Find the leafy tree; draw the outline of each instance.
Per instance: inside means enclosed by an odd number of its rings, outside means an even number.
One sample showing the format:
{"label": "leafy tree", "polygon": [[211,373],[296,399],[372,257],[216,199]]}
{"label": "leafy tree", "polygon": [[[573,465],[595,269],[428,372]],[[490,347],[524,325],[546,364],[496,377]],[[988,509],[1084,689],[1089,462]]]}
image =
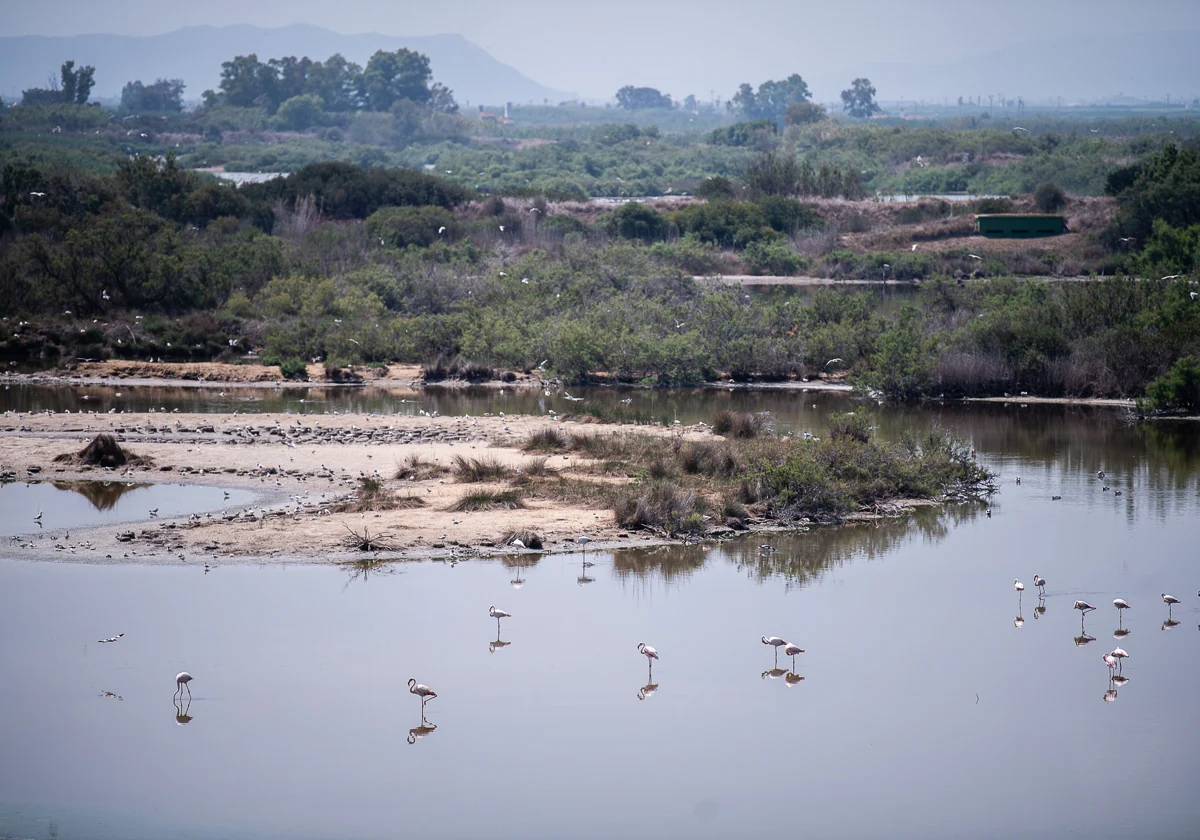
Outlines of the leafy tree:
{"label": "leafy tree", "polygon": [[1173,227],[1185,228],[1200,222],[1200,155],[1188,149],[1180,150],[1172,144],[1165,147],[1153,158],[1139,168],[1135,177],[1117,196],[1120,209],[1113,234],[1123,236],[1131,236],[1143,242],[1152,234],[1154,221],[1160,219]]}
{"label": "leafy tree", "polygon": [[90,95],[90,91],[94,85],[94,78],[95,68],[89,65],[76,70],[74,60],[68,60],[62,64],[60,69],[62,101],[81,105],[86,103]]}
{"label": "leafy tree", "polygon": [[626,85],[617,91],[616,98],[619,106],[628,110],[635,110],[661,108],[671,108],[673,104],[670,96],[663,94],[655,88],[647,87],[635,87],[631,85]]}
{"label": "leafy tree", "polygon": [[841,92],[841,98],[843,102],[843,110],[852,117],[859,118],[867,118],[882,111],[875,99],[876,89],[867,78],[860,77],[853,80],[850,88]]}
{"label": "leafy tree", "polygon": [[346,60],[341,54],[334,54],[323,62],[315,62],[309,67],[304,92],[321,97],[326,111],[341,112],[356,110],[359,106],[358,92],[362,70],[360,65]]}
{"label": "leafy tree", "polygon": [[310,94],[304,94],[291,97],[280,104],[275,116],[276,121],[280,128],[287,130],[297,130],[301,131],[322,122],[323,114],[323,100],[318,96]]}
{"label": "leafy tree", "polygon": [[790,104],[785,113],[785,121],[787,125],[802,125],[820,122],[827,116],[824,106],[807,101]]}
{"label": "leafy tree", "polygon": [[75,60],[68,60],[60,66],[60,84],[56,87],[52,78],[50,88],[33,88],[22,91],[22,103],[27,106],[32,105],[42,106],[60,104],[73,104],[82,105],[87,103],[94,84],[95,67],[89,65],[75,70]]}
{"label": "leafy tree", "polygon": [[1149,276],[1162,276],[1172,274],[1188,274],[1200,268],[1200,223],[1184,228],[1176,228],[1157,218],[1153,223],[1153,233],[1135,259],[1135,265],[1141,274]]}
{"label": "leafy tree", "polygon": [[422,54],[402,48],[393,52],[377,51],[369,60],[360,80],[359,96],[370,111],[388,111],[397,100],[407,99],[419,104],[427,104],[433,95],[428,85],[431,75],[429,58]]}
{"label": "leafy tree", "polygon": [[161,78],[148,86],[139,81],[128,82],[122,89],[121,106],[123,110],[131,112],[179,112],[183,110],[182,97],[185,84],[181,79],[166,80]]}
{"label": "leafy tree", "polygon": [[459,107],[453,96],[452,90],[440,83],[434,83],[430,89],[430,97],[428,101],[430,107],[435,113],[454,114],[458,113]]}
{"label": "leafy tree", "polygon": [[299,59],[292,56],[278,59],[270,59],[268,63],[275,78],[275,84],[272,93],[273,99],[277,104],[307,92],[307,82],[313,63],[307,56]]}
{"label": "leafy tree", "polygon": [[237,56],[231,61],[223,62],[220,88],[224,103],[236,107],[263,107],[273,111],[278,102],[275,97],[278,80],[277,70],[269,64],[259,61],[256,54],[252,53],[247,56]]}
{"label": "leafy tree", "polygon": [[794,104],[811,100],[812,96],[807,84],[799,74],[793,74],[782,80],[769,80],[762,83],[756,92],[749,84],[743,83],[731,101],[736,110],[744,117],[750,119],[766,118],[780,124],[784,121],[788,107]]}
{"label": "leafy tree", "polygon": [[613,215],[613,225],[618,235],[623,238],[639,240],[646,243],[665,238],[668,228],[668,222],[665,216],[650,206],[632,200],[618,208]]}
{"label": "leafy tree", "polygon": [[456,223],[454,215],[442,207],[383,207],[366,219],[367,233],[375,240],[394,248],[404,248],[410,245],[420,247],[427,246],[443,237],[452,236]]}

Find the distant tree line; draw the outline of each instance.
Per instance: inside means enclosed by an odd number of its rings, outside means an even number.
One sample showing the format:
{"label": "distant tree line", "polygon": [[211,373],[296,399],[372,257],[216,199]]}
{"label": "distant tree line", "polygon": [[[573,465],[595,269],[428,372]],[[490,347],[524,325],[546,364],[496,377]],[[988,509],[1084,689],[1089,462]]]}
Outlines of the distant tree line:
{"label": "distant tree line", "polygon": [[69,60],[61,64],[59,80],[50,79],[50,87],[26,89],[22,93],[22,105],[86,104],[94,84],[95,67],[89,65],[75,69],[75,61]]}
{"label": "distant tree line", "polygon": [[323,62],[291,56],[261,62],[254,53],[222,63],[221,83],[217,91],[207,90],[202,96],[207,107],[222,105],[262,108],[273,114],[292,102],[292,109],[314,109],[335,112],[358,111],[389,111],[397,102],[406,101],[443,113],[457,113],[458,107],[451,90],[432,80],[429,57],[415,51],[400,49],[393,52],[379,50],[369,59],[365,68],[336,53]]}
{"label": "distant tree line", "polygon": [[132,81],[127,83],[121,91],[121,109],[130,112],[181,112],[183,107],[183,92],[186,84],[180,79],[167,80],[161,78],[148,86],[140,81]]}

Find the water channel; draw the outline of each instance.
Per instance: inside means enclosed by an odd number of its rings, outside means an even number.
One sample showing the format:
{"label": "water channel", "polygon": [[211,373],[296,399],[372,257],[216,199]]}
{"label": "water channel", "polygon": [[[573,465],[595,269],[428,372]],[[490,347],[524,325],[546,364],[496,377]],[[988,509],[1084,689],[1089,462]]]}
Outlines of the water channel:
{"label": "water channel", "polygon": [[[910,409],[869,406],[886,438],[912,427],[946,426],[969,440],[1002,478],[989,515],[978,505],[928,509],[904,518],[698,547],[376,567],[298,565],[187,567],[27,562],[0,543],[0,838],[261,837],[726,837],[769,834],[823,837],[1192,837],[1195,831],[1194,792],[1200,780],[1200,731],[1192,721],[1200,687],[1200,566],[1195,535],[1200,516],[1200,429],[1192,423],[1133,425],[1117,409],[948,403]],[[782,427],[819,431],[825,413],[861,406],[840,393],[580,392],[580,396],[695,422],[724,407],[771,411]],[[413,406],[445,413],[544,409],[544,393],[422,394]],[[302,410],[289,394],[259,393],[262,410],[408,411],[386,395],[332,390]],[[145,401],[190,411],[215,399],[207,390],[164,389]],[[73,388],[23,393],[23,409],[72,408]],[[806,649],[793,663],[758,641],[763,634],[783,636]],[[1129,653],[1114,681],[1100,656],[1118,644]],[[425,708],[406,689],[411,676],[439,693]],[[176,672],[192,672],[191,701],[173,699]],[[657,647],[652,677],[636,643]],[[486,612],[493,604],[514,614],[498,625]],[[1048,580],[1044,599],[1031,584],[1034,572]],[[1133,606],[1123,617],[1110,604],[1119,596]],[[1098,606],[1080,621],[1076,598]],[[1160,592],[1182,600],[1169,611]]]}

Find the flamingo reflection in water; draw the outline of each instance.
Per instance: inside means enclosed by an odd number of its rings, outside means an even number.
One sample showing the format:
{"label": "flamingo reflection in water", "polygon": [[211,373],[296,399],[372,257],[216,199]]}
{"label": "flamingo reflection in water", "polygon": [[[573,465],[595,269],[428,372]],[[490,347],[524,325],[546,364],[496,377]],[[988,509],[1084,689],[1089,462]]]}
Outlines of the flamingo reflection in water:
{"label": "flamingo reflection in water", "polygon": [[1096,640],[1097,639],[1084,633],[1079,636],[1074,637],[1073,641],[1077,647],[1081,647]]}
{"label": "flamingo reflection in water", "polygon": [[497,637],[494,641],[490,641],[488,645],[489,653],[493,653],[497,650],[511,645],[512,643],[508,641],[502,641],[500,635],[501,635],[499,626],[498,625],[497,633]]}
{"label": "flamingo reflection in water", "polygon": [[1047,608],[1043,597],[1039,596],[1038,604],[1034,607],[1034,618],[1036,620],[1044,616]]}
{"label": "flamingo reflection in water", "polygon": [[193,720],[193,716],[189,714],[191,698],[189,697],[185,703],[184,698],[180,696],[173,699],[174,708],[176,713],[175,719],[178,726],[185,726]]}
{"label": "flamingo reflection in water", "polygon": [[1181,623],[1177,620],[1169,618],[1162,623],[1161,628],[1163,631],[1175,628]]}
{"label": "flamingo reflection in water", "polygon": [[659,685],[651,682],[639,689],[637,693],[637,700],[643,700],[650,699],[658,689]]}
{"label": "flamingo reflection in water", "polygon": [[788,672],[784,669],[776,667],[762,672],[761,677],[765,681],[768,677],[773,680],[785,676]]}
{"label": "flamingo reflection in water", "polygon": [[789,688],[793,687],[806,678],[793,672],[790,672],[784,675],[785,685]]}
{"label": "flamingo reflection in water", "polygon": [[410,729],[406,739],[410,745],[415,744],[417,740],[425,738],[437,729],[437,725],[427,721],[423,714],[421,724],[417,727]]}

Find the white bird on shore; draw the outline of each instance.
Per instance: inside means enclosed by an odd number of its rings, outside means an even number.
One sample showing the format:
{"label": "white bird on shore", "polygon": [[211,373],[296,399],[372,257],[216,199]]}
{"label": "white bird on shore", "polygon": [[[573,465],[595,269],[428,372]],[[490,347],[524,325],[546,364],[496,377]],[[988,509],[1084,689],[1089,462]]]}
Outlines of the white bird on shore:
{"label": "white bird on shore", "polygon": [[489,606],[489,616],[495,618],[497,621],[498,633],[500,628],[500,619],[507,617],[511,617],[511,614],[505,611],[498,609],[494,606]]}
{"label": "white bird on shore", "polygon": [[422,706],[422,714],[424,706],[428,699],[436,698],[438,695],[426,685],[417,683],[415,679],[411,678],[408,682],[409,692],[420,697]]}
{"label": "white bird on shore", "polygon": [[918,243],[913,243],[911,247],[911,252],[915,252],[916,251],[918,247]]}
{"label": "white bird on shore", "polygon": [[653,660],[659,659],[656,649],[645,644],[646,643],[639,642],[637,647],[638,652],[647,657],[647,659],[650,672],[652,675],[652,664]]}
{"label": "white bird on shore", "polygon": [[518,538],[515,538],[508,544],[512,547],[522,549],[526,548],[526,544]]}
{"label": "white bird on shore", "polygon": [[177,688],[177,693],[181,698],[183,689],[187,689],[189,699],[191,699],[191,695],[189,683],[194,679],[188,672],[184,671],[179,673],[176,678]]}

